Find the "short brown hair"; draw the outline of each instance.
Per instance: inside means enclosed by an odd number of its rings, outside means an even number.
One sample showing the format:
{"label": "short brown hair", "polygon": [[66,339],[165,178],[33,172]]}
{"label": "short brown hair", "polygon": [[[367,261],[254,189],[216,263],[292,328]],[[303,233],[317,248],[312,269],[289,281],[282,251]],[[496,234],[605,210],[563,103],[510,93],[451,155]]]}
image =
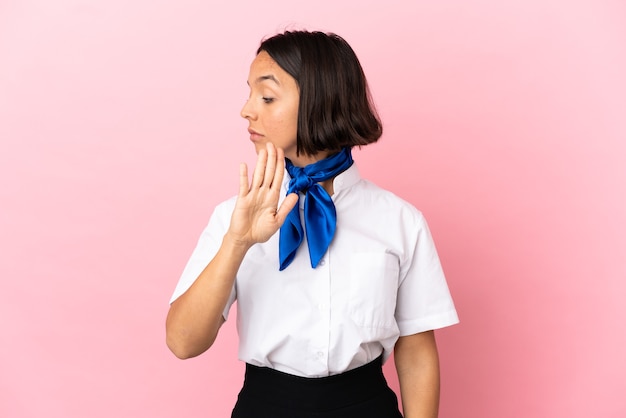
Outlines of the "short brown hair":
{"label": "short brown hair", "polygon": [[331,33],[300,31],[286,31],[263,41],[256,52],[266,51],[278,65],[295,79],[300,93],[298,117],[297,154],[313,155],[321,151],[335,152],[344,147],[363,146],[377,141],[382,134],[382,125],[374,107],[364,73],[356,54],[345,40],[336,34]]}

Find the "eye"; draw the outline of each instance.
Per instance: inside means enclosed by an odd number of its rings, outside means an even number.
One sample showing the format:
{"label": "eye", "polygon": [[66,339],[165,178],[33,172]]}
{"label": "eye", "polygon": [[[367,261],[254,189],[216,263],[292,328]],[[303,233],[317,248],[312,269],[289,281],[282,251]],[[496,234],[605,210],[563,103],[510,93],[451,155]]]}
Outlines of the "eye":
{"label": "eye", "polygon": [[262,97],[262,101],[263,99],[264,103],[269,104],[273,102],[274,100],[274,98],[268,97]]}

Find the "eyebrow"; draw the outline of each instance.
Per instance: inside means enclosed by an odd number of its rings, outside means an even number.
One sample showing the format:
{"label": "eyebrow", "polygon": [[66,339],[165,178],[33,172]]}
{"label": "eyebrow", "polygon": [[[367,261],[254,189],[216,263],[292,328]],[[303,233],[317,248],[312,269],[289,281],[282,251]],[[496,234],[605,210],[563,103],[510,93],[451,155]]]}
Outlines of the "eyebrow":
{"label": "eyebrow", "polygon": [[265,75],[258,77],[255,81],[255,83],[260,83],[264,81],[269,80],[273,81],[278,85],[280,85],[280,83],[276,78],[274,75],[270,74],[269,75]]}

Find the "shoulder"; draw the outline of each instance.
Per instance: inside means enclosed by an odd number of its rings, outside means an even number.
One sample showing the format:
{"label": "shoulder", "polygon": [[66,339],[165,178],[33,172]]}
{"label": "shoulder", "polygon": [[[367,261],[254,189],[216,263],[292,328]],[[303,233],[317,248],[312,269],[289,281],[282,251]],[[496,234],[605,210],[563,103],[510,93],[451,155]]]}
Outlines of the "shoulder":
{"label": "shoulder", "polygon": [[377,185],[367,179],[361,179],[335,201],[338,217],[344,227],[357,229],[361,231],[375,231],[376,236],[394,237],[395,240],[406,242],[411,241],[419,236],[421,231],[427,228],[423,214],[411,203],[392,192]]}
{"label": "shoulder", "polygon": [[410,202],[399,196],[393,192],[381,187],[369,180],[365,179],[361,179],[354,187],[354,198],[358,200],[361,205],[387,211],[387,213],[403,214],[405,216],[409,216],[418,219],[424,218],[422,212]]}

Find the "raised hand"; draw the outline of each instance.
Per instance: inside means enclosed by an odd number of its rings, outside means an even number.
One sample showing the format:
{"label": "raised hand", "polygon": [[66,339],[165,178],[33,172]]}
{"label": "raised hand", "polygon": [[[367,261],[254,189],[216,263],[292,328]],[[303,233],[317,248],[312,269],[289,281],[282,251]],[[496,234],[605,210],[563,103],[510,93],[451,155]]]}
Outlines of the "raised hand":
{"label": "raised hand", "polygon": [[240,185],[238,197],[232,217],[228,233],[237,243],[249,247],[256,243],[264,242],[277,232],[288,214],[298,201],[297,194],[289,194],[278,208],[278,204],[284,172],[284,154],[282,150],[275,148],[273,144],[267,143],[266,148],[259,151],[257,162],[252,178],[249,184],[247,164],[240,164]]}

